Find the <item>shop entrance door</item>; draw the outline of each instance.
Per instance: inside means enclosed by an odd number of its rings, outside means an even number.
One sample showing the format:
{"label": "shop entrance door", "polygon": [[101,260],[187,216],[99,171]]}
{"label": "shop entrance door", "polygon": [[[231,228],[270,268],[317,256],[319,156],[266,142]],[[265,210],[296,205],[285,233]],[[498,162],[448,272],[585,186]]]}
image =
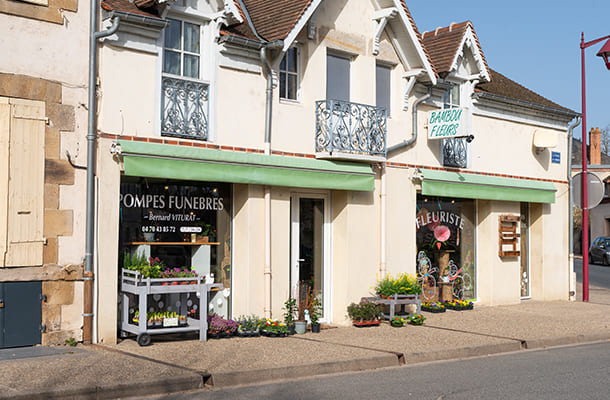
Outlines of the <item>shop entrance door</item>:
{"label": "shop entrance door", "polygon": [[328,194],[298,193],[292,195],[291,202],[291,260],[290,283],[292,296],[296,298],[307,290],[311,290],[314,294],[319,296],[323,305],[322,319],[328,320],[330,313],[330,270],[329,266],[330,260],[330,219]]}
{"label": "shop entrance door", "polygon": [[529,247],[529,203],[521,203],[520,239],[520,261],[521,283],[521,299],[530,298],[530,289],[531,285],[530,278]]}

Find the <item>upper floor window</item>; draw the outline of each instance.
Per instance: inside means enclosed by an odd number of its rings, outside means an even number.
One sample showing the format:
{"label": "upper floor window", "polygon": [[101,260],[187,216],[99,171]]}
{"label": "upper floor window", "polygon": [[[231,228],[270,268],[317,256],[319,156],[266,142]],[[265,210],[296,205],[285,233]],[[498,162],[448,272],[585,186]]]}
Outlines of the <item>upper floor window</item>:
{"label": "upper floor window", "polygon": [[300,55],[297,47],[291,47],[286,52],[280,63],[279,70],[280,99],[294,100],[298,100],[299,74]]}
{"label": "upper floor window", "polygon": [[450,89],[444,92],[443,99],[443,109],[452,108],[456,108],[460,106],[460,85],[455,85]]}
{"label": "upper floor window", "polygon": [[384,107],[386,110],[387,116],[390,116],[391,104],[391,68],[385,65],[377,64],[376,67],[376,107]]}
{"label": "upper floor window", "polygon": [[350,102],[350,67],[351,61],[349,58],[332,54],[327,54],[327,74],[326,95],[326,99],[331,100],[338,100],[346,102]]}
{"label": "upper floor window", "polygon": [[[443,139],[441,142],[441,159],[444,166],[463,168],[466,168],[468,163],[468,154],[469,144],[464,137],[457,137],[455,138]],[[460,107],[460,85],[455,85],[450,89],[446,90],[443,96],[443,107],[444,109]]]}
{"label": "upper floor window", "polygon": [[183,137],[193,139],[208,139],[209,121],[209,84],[201,81],[201,49],[202,25],[174,19],[168,19],[170,23],[165,29],[164,35],[163,58],[161,131],[162,135]]}
{"label": "upper floor window", "polygon": [[163,61],[163,72],[169,74],[183,76],[196,79],[200,79],[200,33],[201,29],[200,25],[183,21],[172,19],[168,19],[170,24],[165,31],[165,35]]}

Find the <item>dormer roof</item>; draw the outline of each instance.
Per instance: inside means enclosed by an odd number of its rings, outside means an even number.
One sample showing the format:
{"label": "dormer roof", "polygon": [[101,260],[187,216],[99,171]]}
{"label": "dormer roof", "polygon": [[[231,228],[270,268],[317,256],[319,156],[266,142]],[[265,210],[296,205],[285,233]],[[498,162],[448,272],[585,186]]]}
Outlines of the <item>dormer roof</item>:
{"label": "dormer roof", "polygon": [[474,58],[478,72],[479,79],[488,82],[491,80],[491,74],[472,23],[469,20],[461,23],[452,23],[448,27],[438,28],[436,30],[422,33],[422,38],[438,74],[443,78],[453,72],[457,72],[460,60],[463,60],[464,50],[468,46]]}

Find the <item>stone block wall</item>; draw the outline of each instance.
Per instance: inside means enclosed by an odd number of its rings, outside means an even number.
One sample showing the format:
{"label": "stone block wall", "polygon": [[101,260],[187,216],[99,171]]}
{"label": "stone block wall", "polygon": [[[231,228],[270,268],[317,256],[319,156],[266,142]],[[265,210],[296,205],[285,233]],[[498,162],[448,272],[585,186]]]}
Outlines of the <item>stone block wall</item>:
{"label": "stone block wall", "polygon": [[66,339],[73,337],[77,340],[82,340],[83,279],[83,264],[58,265],[59,236],[73,236],[75,209],[60,209],[60,187],[75,185],[75,171],[68,161],[60,157],[61,141],[60,132],[75,132],[75,105],[63,104],[61,83],[18,74],[0,73],[0,96],[5,97],[41,101],[45,102],[45,113],[48,120],[45,129],[45,174],[44,187],[41,192],[44,196],[43,236],[46,240],[43,250],[43,265],[27,265],[0,269],[0,282],[29,281],[42,281],[42,293],[47,299],[42,305],[42,325],[47,327],[41,338],[43,345],[64,344]]}

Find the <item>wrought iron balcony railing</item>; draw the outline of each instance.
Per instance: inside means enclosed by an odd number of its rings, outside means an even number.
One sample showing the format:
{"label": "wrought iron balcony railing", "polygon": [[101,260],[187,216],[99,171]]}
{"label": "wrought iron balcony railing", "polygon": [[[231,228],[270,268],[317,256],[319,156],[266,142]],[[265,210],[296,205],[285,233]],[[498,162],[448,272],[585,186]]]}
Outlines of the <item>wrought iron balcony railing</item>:
{"label": "wrought iron balcony railing", "polygon": [[324,100],[316,102],[316,152],[338,153],[354,155],[375,156],[386,156],[387,113],[385,107],[378,107],[336,100]]}
{"label": "wrought iron balcony railing", "polygon": [[462,138],[449,138],[443,140],[442,144],[443,160],[443,165],[452,167],[467,168],[467,144],[466,139]]}
{"label": "wrought iron balcony railing", "polygon": [[162,79],[162,117],[161,132],[163,135],[206,140],[208,136],[209,98],[209,84],[168,77],[163,76]]}

